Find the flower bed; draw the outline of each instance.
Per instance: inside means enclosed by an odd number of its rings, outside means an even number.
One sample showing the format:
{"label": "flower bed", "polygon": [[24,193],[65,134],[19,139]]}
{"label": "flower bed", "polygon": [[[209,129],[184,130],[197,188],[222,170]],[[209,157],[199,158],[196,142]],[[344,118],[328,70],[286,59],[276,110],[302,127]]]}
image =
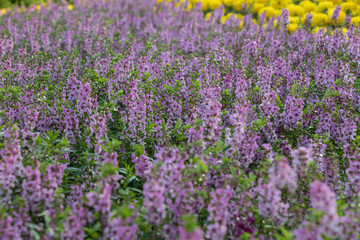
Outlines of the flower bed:
{"label": "flower bed", "polygon": [[[174,3],[178,7],[182,6],[184,8],[188,10],[194,8],[197,4],[201,5],[202,9],[205,13],[209,14],[214,10],[223,7],[224,16],[222,18],[223,22],[233,16],[238,19],[242,19],[246,16],[252,16],[254,24],[255,23],[266,26],[268,21],[272,18],[275,18],[275,21],[270,21],[271,26],[278,24],[277,23],[277,17],[279,17],[284,9],[289,10],[289,21],[288,30],[291,32],[303,27],[303,25],[310,24],[314,32],[317,32],[321,29],[329,27],[342,27],[345,33],[347,30],[347,26],[351,23],[358,26],[360,22],[360,2],[351,0],[345,1],[333,0],[325,1],[321,0],[311,1],[307,0],[301,1],[284,0],[286,1],[272,0],[191,0],[187,1],[183,0],[178,1],[170,0],[158,0],[158,2]],[[334,10],[336,14],[336,22],[334,19]]]}
{"label": "flower bed", "polygon": [[339,29],[326,33],[323,29],[313,35],[306,26],[291,34],[287,30],[289,19],[287,10],[281,13],[276,27],[255,24],[251,16],[243,17],[240,31],[238,19],[232,17],[222,24],[223,8],[216,9],[206,21],[200,5],[186,12],[172,5],[147,1],[91,1],[84,5],[77,3],[71,9],[66,5],[51,5],[27,12],[8,11],[0,21],[0,238],[9,239],[353,239],[359,238],[360,200],[359,109],[360,103],[359,82],[359,28],[350,24],[346,35]]}

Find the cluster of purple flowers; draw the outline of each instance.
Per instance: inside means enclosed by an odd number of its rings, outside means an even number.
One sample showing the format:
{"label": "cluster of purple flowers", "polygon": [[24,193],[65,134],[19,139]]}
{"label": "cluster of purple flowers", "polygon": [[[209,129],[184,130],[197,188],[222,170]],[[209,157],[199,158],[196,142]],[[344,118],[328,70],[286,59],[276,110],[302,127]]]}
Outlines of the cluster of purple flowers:
{"label": "cluster of purple flowers", "polygon": [[[339,29],[312,34],[309,28],[310,16],[305,21],[305,27],[291,34],[287,30],[289,12],[284,10],[273,27],[274,19],[268,19],[266,27],[254,24],[247,15],[242,19],[233,18],[221,24],[222,9],[215,10],[208,19],[198,6],[187,12],[171,3],[158,3],[154,0],[90,1],[77,0],[72,10],[61,4],[51,4],[36,11],[21,12],[15,9],[0,17],[0,239],[258,239],[356,239],[360,237],[360,139],[359,134],[360,78],[359,29],[347,20],[348,30],[345,36]],[[337,21],[340,12],[335,8],[331,21]]]}

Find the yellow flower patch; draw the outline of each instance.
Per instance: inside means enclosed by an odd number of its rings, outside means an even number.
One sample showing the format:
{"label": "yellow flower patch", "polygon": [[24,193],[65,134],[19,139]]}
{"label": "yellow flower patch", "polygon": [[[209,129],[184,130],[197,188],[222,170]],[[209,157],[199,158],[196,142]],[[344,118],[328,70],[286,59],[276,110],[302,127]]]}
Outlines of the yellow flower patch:
{"label": "yellow flower patch", "polygon": [[[312,14],[312,21],[311,25],[314,29],[315,32],[324,27],[335,27],[333,26],[344,28],[346,14],[352,14],[352,23],[356,25],[360,25],[360,0],[305,0],[301,1],[289,0],[188,0],[189,4],[186,10],[189,10],[194,7],[196,3],[202,3],[202,11],[211,11],[220,7],[221,5],[225,6],[224,15],[220,20],[225,23],[227,19],[234,15],[238,18],[240,13],[245,15],[250,14],[254,14],[253,22],[258,24],[258,19],[262,13],[266,12],[266,19],[262,26],[266,26],[269,19],[273,17],[275,18],[274,24],[276,27],[276,18],[282,14],[282,9],[287,9],[289,13],[289,23],[287,27],[290,33],[302,27],[307,14]],[[334,9],[340,4],[341,9],[339,16],[336,22],[331,19]],[[187,0],[156,0],[159,2],[169,2],[171,1],[184,2]],[[209,13],[207,13],[205,17],[209,19]],[[240,21],[240,25],[242,25],[243,21]]]}

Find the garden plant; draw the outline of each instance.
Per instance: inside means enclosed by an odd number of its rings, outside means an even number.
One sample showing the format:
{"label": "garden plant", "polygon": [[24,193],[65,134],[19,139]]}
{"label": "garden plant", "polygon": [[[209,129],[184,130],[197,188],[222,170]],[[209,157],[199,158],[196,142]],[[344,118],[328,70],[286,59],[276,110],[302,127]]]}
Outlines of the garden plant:
{"label": "garden plant", "polygon": [[[263,4],[266,10],[253,13],[256,2],[244,3],[237,9],[234,1],[191,1],[183,3],[151,0],[116,0],[108,1],[91,0],[42,4],[37,7],[6,9],[0,17],[0,239],[69,239],[107,239],[122,240],[145,239],[217,240],[228,239],[278,239],[283,240],[360,239],[360,39],[355,12],[344,10],[345,3],[333,3],[334,10],[326,21],[314,24],[317,16],[298,2],[292,3],[305,9],[294,31],[290,27],[294,18],[291,8],[279,4],[276,14],[269,14],[272,1]],[[222,2],[215,6],[209,2]],[[320,8],[322,2],[313,4]]]}

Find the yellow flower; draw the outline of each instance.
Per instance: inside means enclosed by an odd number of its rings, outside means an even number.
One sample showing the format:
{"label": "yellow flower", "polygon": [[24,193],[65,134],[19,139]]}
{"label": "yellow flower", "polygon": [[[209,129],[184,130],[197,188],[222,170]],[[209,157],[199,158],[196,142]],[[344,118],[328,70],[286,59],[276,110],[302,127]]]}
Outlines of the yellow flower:
{"label": "yellow flower", "polygon": [[325,34],[327,31],[327,29],[325,28],[319,27],[315,27],[317,28],[313,29],[312,33],[317,33],[322,29],[324,29]]}
{"label": "yellow flower", "polygon": [[265,5],[261,3],[255,3],[253,6],[253,11],[254,13],[258,13],[260,9],[262,9]]}
{"label": "yellow flower", "polygon": [[1,15],[7,14],[6,13],[6,9],[1,9]]}
{"label": "yellow flower", "polygon": [[229,13],[221,17],[221,22],[223,23],[233,15],[233,13]]}
{"label": "yellow flower", "polygon": [[286,8],[289,12],[290,16],[303,16],[305,12],[303,8],[300,6],[292,4],[290,4],[286,6]]}
{"label": "yellow flower", "polygon": [[236,14],[235,15],[236,19],[243,19],[243,15],[238,13]]}
{"label": "yellow flower", "polygon": [[324,25],[322,24],[328,24],[329,18],[326,14],[320,13],[312,13],[313,16],[312,21],[312,27]]}
{"label": "yellow flower", "polygon": [[341,4],[341,10],[345,12],[347,11],[351,11],[352,12],[356,10],[357,8],[357,4],[353,2],[345,2]]}
{"label": "yellow flower", "polygon": [[299,24],[300,22],[300,17],[296,17],[290,16],[289,21],[291,23],[295,24]]}
{"label": "yellow flower", "polygon": [[288,24],[288,31],[291,33],[295,31],[296,31],[296,30],[298,26],[299,25],[295,24],[291,23],[293,24]]}
{"label": "yellow flower", "polygon": [[226,6],[232,6],[232,5],[234,1],[235,0],[222,0],[222,3]]}
{"label": "yellow flower", "polygon": [[255,0],[256,3],[261,3],[267,5],[269,2],[269,0]]}
{"label": "yellow flower", "polygon": [[205,19],[208,20],[210,19],[211,12],[209,12],[205,15]]}
{"label": "yellow flower", "polygon": [[360,16],[356,16],[358,17],[353,17],[351,21],[353,25],[354,24],[355,26],[359,26],[360,24]]}
{"label": "yellow flower", "polygon": [[277,0],[271,0],[269,3],[270,6],[276,9],[280,9],[281,7],[281,2]]}
{"label": "yellow flower", "polygon": [[334,6],[333,2],[328,1],[324,1],[324,2],[319,3],[319,5],[318,5],[320,10],[327,10],[333,8],[334,8]]}
{"label": "yellow flower", "polygon": [[242,9],[243,4],[245,4],[245,1],[241,0],[235,0],[234,2],[233,0],[232,7],[233,9],[237,11],[241,11]]}
{"label": "yellow flower", "polygon": [[74,6],[71,4],[68,5],[68,9],[69,11],[73,10]]}
{"label": "yellow flower", "polygon": [[336,5],[338,5],[342,3],[342,0],[330,0]]}
{"label": "yellow flower", "polygon": [[244,21],[241,21],[239,25],[239,29],[243,29],[242,28],[244,24]]}
{"label": "yellow flower", "polygon": [[273,27],[277,27],[278,26],[278,22],[276,18],[274,21]]}
{"label": "yellow flower", "polygon": [[218,8],[222,3],[220,0],[207,0],[207,2],[209,6],[209,8],[214,9]]}
{"label": "yellow flower", "polygon": [[184,7],[185,12],[186,11],[190,11],[193,7],[193,5],[192,4],[188,4],[187,7]]}
{"label": "yellow flower", "polygon": [[273,7],[269,6],[268,7],[264,7],[259,10],[258,14],[260,15],[264,12],[266,12],[266,18],[268,19],[275,16],[275,9]]}
{"label": "yellow flower", "polygon": [[293,3],[293,0],[282,0],[280,1],[281,5],[281,8],[284,8],[288,5]]}
{"label": "yellow flower", "polygon": [[347,28],[342,28],[343,35],[344,34],[346,34],[348,30]]}
{"label": "yellow flower", "polygon": [[317,11],[318,10],[318,6],[314,3],[310,1],[304,1],[300,3],[300,6],[304,8],[303,9],[305,10],[305,12],[313,11]]}
{"label": "yellow flower", "polygon": [[280,9],[279,9],[275,11],[275,16],[278,16],[282,14],[282,10]]}

